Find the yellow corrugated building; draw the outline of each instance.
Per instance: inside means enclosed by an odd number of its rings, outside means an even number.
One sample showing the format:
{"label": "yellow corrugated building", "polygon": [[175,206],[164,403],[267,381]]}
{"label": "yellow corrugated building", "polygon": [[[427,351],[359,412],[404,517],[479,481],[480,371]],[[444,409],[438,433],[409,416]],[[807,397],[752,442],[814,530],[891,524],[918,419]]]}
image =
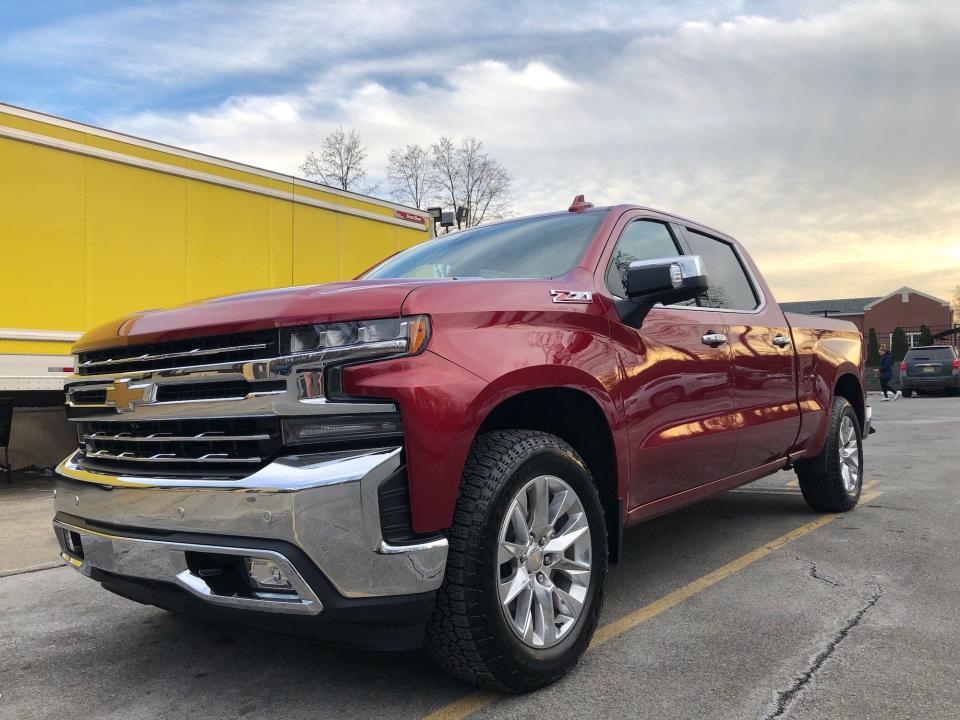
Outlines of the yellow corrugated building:
{"label": "yellow corrugated building", "polygon": [[[59,383],[46,368],[64,364],[71,342],[85,330],[124,313],[241,291],[348,279],[392,253],[430,238],[432,226],[422,211],[280,174],[6,105],[0,103],[0,359],[0,391],[50,389]],[[42,363],[26,363],[26,356],[44,356]],[[44,372],[23,373],[28,364]]]}
{"label": "yellow corrugated building", "polygon": [[257,168],[0,103],[0,404],[31,405],[63,402],[54,396],[61,388],[71,344],[84,331],[121,314],[241,291],[350,279],[390,254],[431,238],[433,226],[423,211]]}

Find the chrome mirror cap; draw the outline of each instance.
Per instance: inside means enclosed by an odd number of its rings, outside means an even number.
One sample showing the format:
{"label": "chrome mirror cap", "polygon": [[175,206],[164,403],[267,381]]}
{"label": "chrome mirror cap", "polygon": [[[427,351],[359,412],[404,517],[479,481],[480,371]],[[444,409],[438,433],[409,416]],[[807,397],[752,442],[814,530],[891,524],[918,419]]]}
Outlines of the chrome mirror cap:
{"label": "chrome mirror cap", "polygon": [[636,261],[630,264],[627,272],[626,293],[630,299],[647,302],[678,302],[692,298],[706,290],[709,285],[702,257],[695,255],[683,256],[667,257]]}

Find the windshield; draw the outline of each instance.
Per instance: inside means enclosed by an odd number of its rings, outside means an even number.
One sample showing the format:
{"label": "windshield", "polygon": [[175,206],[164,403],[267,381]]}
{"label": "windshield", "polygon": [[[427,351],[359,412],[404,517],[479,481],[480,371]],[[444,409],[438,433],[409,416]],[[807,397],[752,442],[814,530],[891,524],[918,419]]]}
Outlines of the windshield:
{"label": "windshield", "polygon": [[363,275],[361,279],[394,278],[437,278],[460,277],[499,278],[545,278],[564,274],[573,268],[583,253],[605,213],[601,212],[585,212],[526,219],[480,227],[436,238],[397,254]]}

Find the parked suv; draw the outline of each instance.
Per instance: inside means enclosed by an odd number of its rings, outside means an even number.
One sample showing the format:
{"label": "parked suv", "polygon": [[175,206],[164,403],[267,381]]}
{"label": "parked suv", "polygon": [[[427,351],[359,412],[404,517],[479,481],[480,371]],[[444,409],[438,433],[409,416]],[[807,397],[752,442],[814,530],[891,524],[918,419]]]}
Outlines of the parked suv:
{"label": "parked suv", "polygon": [[910,348],[900,366],[900,379],[902,392],[905,397],[911,397],[914,391],[940,391],[950,393],[960,388],[960,358],[955,348],[951,346],[925,346]]}

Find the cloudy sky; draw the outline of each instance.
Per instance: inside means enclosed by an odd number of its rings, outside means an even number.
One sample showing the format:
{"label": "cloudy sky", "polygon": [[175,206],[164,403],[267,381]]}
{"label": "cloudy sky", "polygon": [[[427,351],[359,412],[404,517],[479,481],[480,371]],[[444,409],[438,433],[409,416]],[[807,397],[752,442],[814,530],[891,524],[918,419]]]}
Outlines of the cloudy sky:
{"label": "cloudy sky", "polygon": [[370,152],[369,173],[382,181],[388,149],[409,142],[428,143],[441,135],[481,137],[516,179],[515,214],[564,208],[577,192],[596,203],[637,202],[675,212],[723,229],[746,243],[782,301],[885,294],[905,284],[945,298],[960,281],[960,1],[861,2],[720,0],[716,2],[491,2],[195,2],[94,3],[78,0],[0,5],[0,100],[281,171],[293,173],[307,151],[337,124],[358,128]]}

